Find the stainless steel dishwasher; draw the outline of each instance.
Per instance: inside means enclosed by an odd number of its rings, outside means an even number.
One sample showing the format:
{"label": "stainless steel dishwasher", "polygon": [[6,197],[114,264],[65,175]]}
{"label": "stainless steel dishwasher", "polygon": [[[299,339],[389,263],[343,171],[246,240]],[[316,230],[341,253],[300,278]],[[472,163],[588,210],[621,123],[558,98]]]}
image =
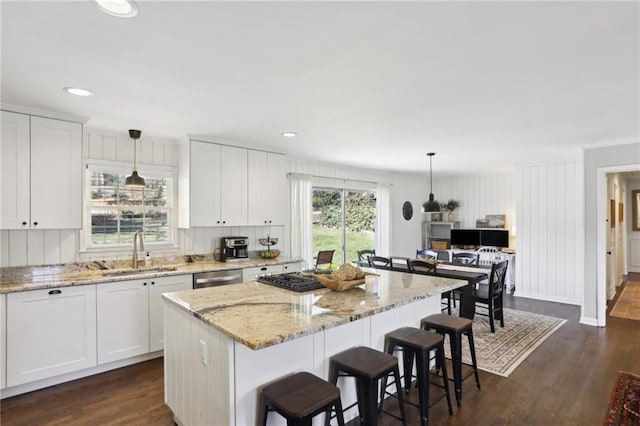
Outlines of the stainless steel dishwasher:
{"label": "stainless steel dishwasher", "polygon": [[239,283],[243,282],[242,269],[231,269],[233,270],[212,271],[214,272],[198,273],[193,275],[193,289]]}

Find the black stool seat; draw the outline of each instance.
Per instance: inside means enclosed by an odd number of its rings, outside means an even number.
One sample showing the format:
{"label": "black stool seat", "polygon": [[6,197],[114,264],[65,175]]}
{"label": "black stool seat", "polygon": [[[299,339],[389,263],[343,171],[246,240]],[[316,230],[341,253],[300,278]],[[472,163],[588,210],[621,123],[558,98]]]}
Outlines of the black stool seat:
{"label": "black stool seat", "polygon": [[457,406],[460,407],[462,399],[462,381],[469,376],[462,378],[462,335],[466,335],[468,339],[472,361],[473,373],[475,377],[477,388],[481,389],[479,378],[473,336],[472,322],[470,319],[443,314],[434,314],[421,320],[421,328],[428,330],[434,330],[438,333],[444,335],[449,335],[452,359],[454,388],[456,397]]}
{"label": "black stool seat", "polygon": [[[372,426],[377,425],[377,410],[378,406],[377,395],[377,386],[379,380],[393,374],[397,389],[401,389],[398,361],[396,357],[368,347],[355,347],[339,353],[330,358],[330,365],[329,378],[332,383],[336,384],[339,376],[350,376],[355,377],[360,421],[363,425]],[[406,426],[406,418],[402,393],[399,390],[398,395],[401,417],[392,416],[402,420],[402,424]]]}
{"label": "black stool seat", "polygon": [[311,425],[312,417],[322,412],[330,413],[333,407],[336,411],[339,425],[344,426],[339,389],[334,385],[327,382],[308,372],[299,372],[272,383],[263,388],[261,394],[261,408],[259,424],[266,426],[268,411],[276,411],[287,419],[288,424]]}

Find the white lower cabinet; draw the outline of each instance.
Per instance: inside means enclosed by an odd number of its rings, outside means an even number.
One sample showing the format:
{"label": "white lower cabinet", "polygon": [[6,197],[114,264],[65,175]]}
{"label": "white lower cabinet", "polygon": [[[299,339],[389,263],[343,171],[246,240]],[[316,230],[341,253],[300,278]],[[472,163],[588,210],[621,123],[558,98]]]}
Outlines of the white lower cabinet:
{"label": "white lower cabinet", "polygon": [[96,285],[81,286],[8,293],[6,310],[7,326],[7,370],[6,385],[10,387],[37,380],[96,366]]}
{"label": "white lower cabinet", "polygon": [[160,277],[101,284],[98,287],[97,311],[98,325],[98,364],[103,364],[163,349],[164,340],[163,333],[163,317],[161,296],[162,292],[170,292],[190,289],[192,285],[192,275],[181,275],[170,277]]}
{"label": "white lower cabinet", "polygon": [[6,388],[6,362],[5,364],[6,357],[5,346],[6,338],[6,295],[1,293],[0,298],[0,389]]}
{"label": "white lower cabinet", "polygon": [[149,281],[145,279],[99,284],[97,294],[97,335],[98,365],[143,354],[149,352],[149,300],[147,286]]}
{"label": "white lower cabinet", "polygon": [[301,262],[293,262],[291,263],[286,263],[282,265],[283,271],[283,273],[299,272],[302,270],[302,266]]}
{"label": "white lower cabinet", "polygon": [[164,317],[163,310],[162,293],[180,291],[192,289],[193,285],[192,280],[192,275],[182,275],[178,276],[164,277],[151,279],[149,289],[149,310],[150,332],[150,352],[164,350]]}

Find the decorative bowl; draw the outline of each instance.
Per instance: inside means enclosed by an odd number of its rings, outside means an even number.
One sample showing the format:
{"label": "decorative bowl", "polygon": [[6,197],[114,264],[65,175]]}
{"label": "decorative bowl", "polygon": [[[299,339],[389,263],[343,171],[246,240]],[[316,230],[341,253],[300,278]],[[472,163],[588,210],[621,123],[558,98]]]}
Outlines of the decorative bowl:
{"label": "decorative bowl", "polygon": [[280,255],[280,251],[278,250],[261,250],[259,251],[258,252],[259,256],[264,259],[272,259],[276,258]]}

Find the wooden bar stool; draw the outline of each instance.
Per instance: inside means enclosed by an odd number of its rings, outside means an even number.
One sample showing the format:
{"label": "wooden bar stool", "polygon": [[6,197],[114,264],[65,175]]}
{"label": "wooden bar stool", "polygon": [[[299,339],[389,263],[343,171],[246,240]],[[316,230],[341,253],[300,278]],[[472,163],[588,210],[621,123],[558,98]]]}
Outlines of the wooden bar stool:
{"label": "wooden bar stool", "polygon": [[453,379],[457,406],[461,407],[462,381],[469,377],[469,375],[462,377],[462,335],[466,335],[468,339],[472,361],[473,373],[475,377],[477,388],[481,389],[478,373],[474,342],[473,337],[472,322],[470,319],[442,314],[434,314],[421,320],[421,328],[428,330],[433,330],[442,335],[449,335],[451,351],[454,378]]}
{"label": "wooden bar stool", "polygon": [[[417,381],[420,404],[416,405],[408,401],[406,403],[416,406],[420,409],[421,426],[428,426],[429,409],[431,405],[429,392],[430,384],[430,352],[435,350],[437,369],[441,367],[442,373],[443,385],[450,415],[453,414],[449,390],[447,372],[444,351],[444,337],[439,334],[412,327],[403,327],[390,332],[385,335],[385,351],[390,354],[399,349],[403,354],[405,392],[409,393],[412,381],[413,360],[416,360]],[[386,377],[382,383],[380,408],[381,410],[386,392]],[[434,403],[442,399],[438,398]]]}
{"label": "wooden bar stool", "polygon": [[[368,347],[355,347],[334,355],[330,359],[329,379],[335,385],[340,376],[354,377],[356,381],[357,403],[344,408],[348,409],[358,404],[360,423],[369,426],[377,425],[378,397],[377,386],[379,380],[393,373],[396,386],[399,390],[398,397],[401,416],[397,417],[393,414],[385,411],[385,413],[402,421],[402,425],[406,425],[406,418],[399,371],[398,362],[396,357]],[[325,423],[329,423],[329,417]]]}
{"label": "wooden bar stool", "polygon": [[327,413],[327,421],[330,417],[331,410],[335,409],[339,426],[344,426],[344,422],[339,388],[308,372],[299,372],[269,384],[263,388],[260,397],[260,404],[259,425],[266,426],[269,411],[276,411],[287,420],[287,425],[311,426],[313,416],[323,412]]}

